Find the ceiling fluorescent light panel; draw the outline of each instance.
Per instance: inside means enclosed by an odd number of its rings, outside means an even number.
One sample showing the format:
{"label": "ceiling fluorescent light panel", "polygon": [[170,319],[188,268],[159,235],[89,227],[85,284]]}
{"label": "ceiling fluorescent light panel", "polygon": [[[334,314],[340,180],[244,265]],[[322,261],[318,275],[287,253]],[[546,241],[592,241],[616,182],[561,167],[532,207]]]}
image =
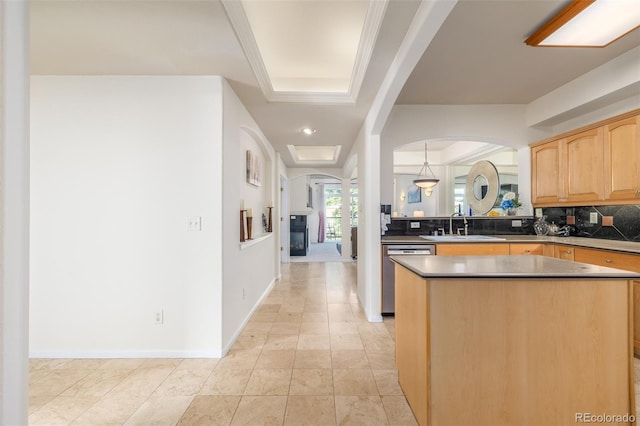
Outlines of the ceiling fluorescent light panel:
{"label": "ceiling fluorescent light panel", "polygon": [[532,46],[553,47],[604,47],[640,26],[640,8],[637,0],[573,0],[570,4],[530,36],[524,43]]}

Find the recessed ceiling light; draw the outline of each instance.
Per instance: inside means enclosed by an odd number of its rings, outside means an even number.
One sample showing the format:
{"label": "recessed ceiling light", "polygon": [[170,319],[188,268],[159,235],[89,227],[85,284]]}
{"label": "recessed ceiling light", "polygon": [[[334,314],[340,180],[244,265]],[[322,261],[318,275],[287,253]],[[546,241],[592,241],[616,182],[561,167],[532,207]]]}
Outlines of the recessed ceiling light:
{"label": "recessed ceiling light", "polygon": [[316,133],[316,129],[308,128],[310,127],[306,127],[302,129],[302,132],[307,135],[312,135]]}
{"label": "recessed ceiling light", "polygon": [[640,26],[640,11],[637,0],[574,0],[524,41],[529,46],[555,47],[604,47]]}

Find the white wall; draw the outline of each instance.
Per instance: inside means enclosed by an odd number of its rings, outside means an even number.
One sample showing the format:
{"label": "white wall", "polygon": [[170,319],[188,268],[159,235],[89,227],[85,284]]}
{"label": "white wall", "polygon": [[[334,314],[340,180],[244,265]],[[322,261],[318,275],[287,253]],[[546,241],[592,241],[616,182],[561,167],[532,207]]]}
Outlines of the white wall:
{"label": "white wall", "polygon": [[[36,76],[32,78],[32,201],[31,326],[30,349],[33,356],[69,357],[124,356],[219,356],[221,347],[222,227],[222,80],[218,77],[81,77]],[[201,216],[202,231],[186,231],[186,217]],[[164,325],[154,325],[154,311],[164,309]]]}
{"label": "white wall", "polygon": [[[268,211],[266,207],[271,203],[277,206],[279,181],[276,155],[274,150],[229,85],[224,81],[224,158],[223,197],[224,226],[222,230],[224,238],[223,251],[224,266],[222,295],[223,299],[222,340],[224,354],[228,350],[246,322],[275,282],[277,274],[276,265],[279,260],[278,239],[274,236],[279,234],[279,221],[274,221],[274,231],[270,234],[265,234],[262,227],[261,214],[267,215]],[[253,209],[253,235],[255,243],[239,244],[239,208],[241,199],[245,201],[245,207]],[[246,182],[245,161],[247,148],[260,156],[262,167],[262,182],[258,188]],[[278,218],[279,208],[274,208],[273,217]]]}

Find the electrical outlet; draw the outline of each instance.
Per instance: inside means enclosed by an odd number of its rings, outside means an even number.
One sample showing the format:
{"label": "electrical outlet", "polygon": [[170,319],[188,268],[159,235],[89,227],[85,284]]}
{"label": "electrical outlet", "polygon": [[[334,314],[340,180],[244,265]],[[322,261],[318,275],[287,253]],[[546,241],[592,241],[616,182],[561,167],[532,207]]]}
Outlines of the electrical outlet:
{"label": "electrical outlet", "polygon": [[413,229],[419,229],[420,227],[420,222],[410,222],[410,228]]}
{"label": "electrical outlet", "polygon": [[522,220],[512,220],[511,222],[511,226],[514,227],[522,227]]}
{"label": "electrical outlet", "polygon": [[591,212],[590,215],[590,223],[593,224],[597,224],[598,222],[598,213],[596,212]]}
{"label": "electrical outlet", "polygon": [[536,207],[535,212],[536,217],[541,217],[543,215],[543,211],[542,208],[537,208]]}
{"label": "electrical outlet", "polygon": [[200,231],[201,229],[201,217],[199,216],[195,216],[193,217],[187,217],[186,222],[186,230],[189,231]]}
{"label": "electrical outlet", "polygon": [[164,314],[163,309],[161,309],[154,312],[154,324],[160,325],[163,324],[164,320]]}

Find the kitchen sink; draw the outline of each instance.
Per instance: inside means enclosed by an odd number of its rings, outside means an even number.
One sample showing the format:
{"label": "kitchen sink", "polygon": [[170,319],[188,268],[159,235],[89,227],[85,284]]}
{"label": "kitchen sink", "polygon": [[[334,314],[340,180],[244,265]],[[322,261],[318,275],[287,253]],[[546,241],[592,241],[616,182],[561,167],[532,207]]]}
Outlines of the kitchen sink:
{"label": "kitchen sink", "polygon": [[436,236],[426,235],[421,235],[420,238],[431,241],[491,241],[506,240],[506,238],[492,236],[482,235],[440,235]]}

